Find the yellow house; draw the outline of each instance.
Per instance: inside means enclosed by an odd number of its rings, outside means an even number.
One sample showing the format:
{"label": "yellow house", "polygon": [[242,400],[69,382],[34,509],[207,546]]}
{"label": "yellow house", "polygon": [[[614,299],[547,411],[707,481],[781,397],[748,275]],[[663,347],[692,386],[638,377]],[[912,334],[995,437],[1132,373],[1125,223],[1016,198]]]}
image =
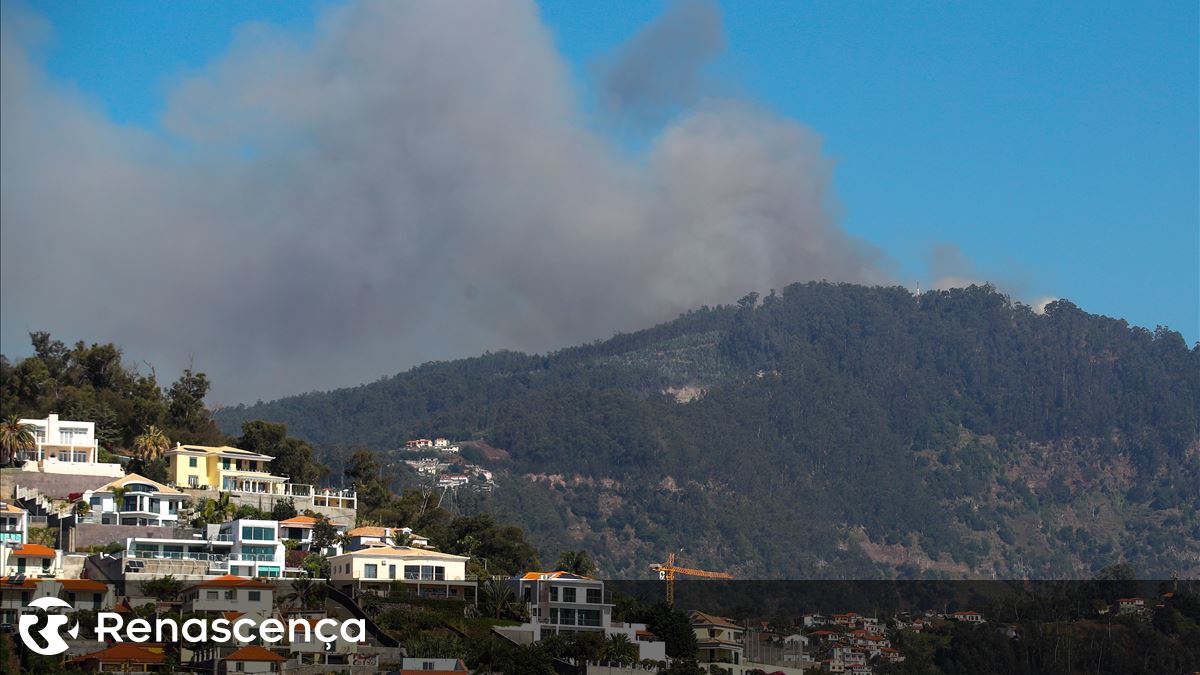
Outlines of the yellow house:
{"label": "yellow house", "polygon": [[169,474],[175,485],[182,487],[205,488],[229,491],[274,494],[280,494],[284,492],[288,477],[272,475],[268,466],[273,458],[271,456],[227,446],[218,447],[179,444],[166,453],[169,463]]}

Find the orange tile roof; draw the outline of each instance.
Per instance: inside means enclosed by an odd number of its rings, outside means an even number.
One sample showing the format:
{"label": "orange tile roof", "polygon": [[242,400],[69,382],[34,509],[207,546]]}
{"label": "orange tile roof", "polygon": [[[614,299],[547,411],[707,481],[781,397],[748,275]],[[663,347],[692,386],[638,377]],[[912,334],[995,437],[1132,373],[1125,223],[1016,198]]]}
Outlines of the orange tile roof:
{"label": "orange tile roof", "polygon": [[141,663],[154,664],[160,664],[164,662],[165,657],[161,654],[141,646],[125,643],[117,643],[112,646],[100,651],[78,657],[74,660],[78,662],[93,660],[101,662]]}
{"label": "orange tile roof", "polygon": [[275,589],[274,585],[270,583],[248,578],[242,577],[235,575],[227,574],[200,583],[190,587],[185,590],[192,590],[198,588],[223,588],[242,587]]}
{"label": "orange tile roof", "polygon": [[536,580],[544,578],[557,579],[593,580],[587,576],[575,574],[559,570],[555,571],[535,572],[527,572],[521,578],[524,580]]}
{"label": "orange tile roof", "polygon": [[62,585],[64,589],[71,591],[108,591],[107,585],[101,582],[90,579],[60,579],[56,581]]}
{"label": "orange tile roof", "polygon": [[239,649],[222,659],[224,661],[244,661],[267,662],[286,662],[286,658],[257,645],[249,645]]}
{"label": "orange tile roof", "polygon": [[10,589],[21,588],[26,589],[35,588],[38,581],[37,579],[27,577],[21,584],[15,584],[13,581],[13,577],[2,577],[0,580],[0,586]]}
{"label": "orange tile roof", "polygon": [[314,517],[301,515],[295,517],[280,521],[280,524],[297,525],[311,525],[317,523],[318,519]]}
{"label": "orange tile roof", "polygon": [[226,611],[222,613],[223,618],[231,622],[234,621],[245,614],[239,611]]}
{"label": "orange tile roof", "polygon": [[40,544],[26,543],[13,551],[12,556],[17,557],[55,557],[56,553],[55,549]]}

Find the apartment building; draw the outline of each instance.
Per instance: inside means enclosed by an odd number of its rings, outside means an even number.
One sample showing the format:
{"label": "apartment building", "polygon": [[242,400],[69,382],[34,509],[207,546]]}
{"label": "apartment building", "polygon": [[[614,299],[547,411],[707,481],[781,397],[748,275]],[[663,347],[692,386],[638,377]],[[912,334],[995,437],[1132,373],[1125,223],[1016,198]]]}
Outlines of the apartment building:
{"label": "apartment building", "polygon": [[286,550],[279,533],[279,522],[272,520],[241,519],[222,524],[208,525],[203,533],[190,538],[135,537],[126,539],[123,570],[127,578],[143,579],[169,574],[179,578],[191,578],[228,575],[247,577],[282,577],[288,572],[299,574],[299,570],[288,570],[285,563]]}

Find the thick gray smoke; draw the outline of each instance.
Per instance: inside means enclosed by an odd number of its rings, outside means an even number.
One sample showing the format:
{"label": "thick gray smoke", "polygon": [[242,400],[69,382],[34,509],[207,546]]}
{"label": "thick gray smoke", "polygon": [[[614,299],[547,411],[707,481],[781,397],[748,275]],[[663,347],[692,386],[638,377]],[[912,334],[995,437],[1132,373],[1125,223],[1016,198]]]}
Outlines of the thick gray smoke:
{"label": "thick gray smoke", "polygon": [[[743,294],[806,279],[885,281],[878,252],[839,229],[831,193],[832,166],[818,137],[800,125],[734,101],[705,103],[671,119],[642,156],[632,158],[594,130],[571,87],[569,74],[533,4],[495,1],[463,3],[362,2],[332,9],[320,20],[313,36],[299,37],[264,28],[246,29],[223,58],[170,90],[164,122],[172,139],[115,126],[75,93],[50,79],[33,56],[26,17],[4,21],[0,174],[0,297],[4,352],[23,352],[28,329],[45,329],[64,339],[116,340],[130,355],[178,369],[191,358],[216,380],[215,399],[226,403],[364,382],[426,360],[471,355],[489,349],[545,350],[652,324],[698,304],[733,301]],[[669,13],[614,57],[603,86],[611,106],[652,106],[665,74],[638,75],[639,64],[678,54],[690,31],[701,30],[691,64],[702,63],[722,40],[709,8],[692,5]]]}
{"label": "thick gray smoke", "polygon": [[725,43],[719,11],[715,4],[698,0],[682,0],[670,6],[665,14],[650,24],[610,58],[599,64],[599,98],[607,112],[615,114],[621,121],[639,126],[660,123],[682,107],[696,102],[703,92],[701,70],[724,49]]}

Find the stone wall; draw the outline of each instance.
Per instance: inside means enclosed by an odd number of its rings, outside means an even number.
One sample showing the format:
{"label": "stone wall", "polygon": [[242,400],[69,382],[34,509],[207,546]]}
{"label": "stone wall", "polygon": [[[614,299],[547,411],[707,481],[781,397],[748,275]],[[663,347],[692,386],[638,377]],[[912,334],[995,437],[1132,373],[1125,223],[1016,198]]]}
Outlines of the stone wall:
{"label": "stone wall", "polygon": [[81,523],[75,526],[74,544],[75,550],[94,545],[103,546],[115,541],[123,544],[127,538],[133,537],[154,538],[175,538],[190,539],[198,530],[190,528],[180,528],[161,526],[107,525],[91,523]]}
{"label": "stone wall", "polygon": [[0,498],[12,499],[17,485],[28,488],[35,488],[44,496],[54,499],[67,499],[71,493],[79,493],[100,487],[115,479],[110,476],[102,476],[59,474],[23,471],[18,469],[2,469],[0,473]]}
{"label": "stone wall", "polygon": [[[333,524],[352,528],[355,524],[356,513],[355,509],[314,506],[312,497],[291,497],[284,495],[243,493],[239,492],[230,492],[230,496],[233,503],[239,505],[249,505],[266,512],[270,512],[278,500],[293,499],[294,505],[298,512],[309,510],[326,515]],[[194,488],[182,487],[178,488],[193,498],[193,505],[201,498],[214,499],[220,493],[214,490],[203,490]]]}

